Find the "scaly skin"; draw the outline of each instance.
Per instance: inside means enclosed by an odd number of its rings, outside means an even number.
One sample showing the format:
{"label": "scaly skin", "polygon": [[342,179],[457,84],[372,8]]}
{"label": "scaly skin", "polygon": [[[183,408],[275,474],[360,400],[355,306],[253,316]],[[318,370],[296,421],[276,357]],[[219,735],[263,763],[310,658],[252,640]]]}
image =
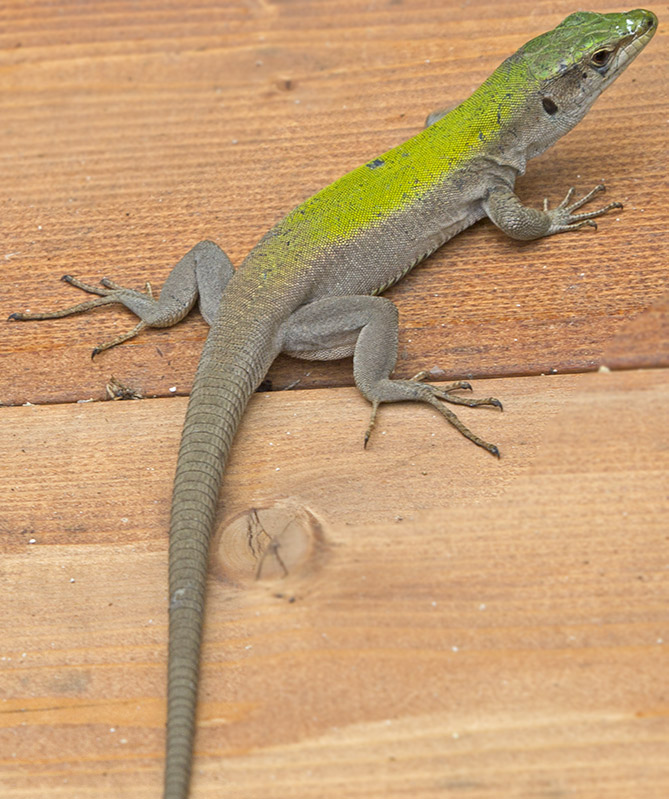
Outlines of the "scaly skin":
{"label": "scaly skin", "polygon": [[169,559],[170,605],[167,736],[164,799],[186,799],[189,792],[208,549],[214,523],[221,478],[237,427],[249,399],[280,351],[306,358],[338,358],[353,354],[355,382],[374,407],[367,438],[379,403],[406,400],[428,402],[471,441],[498,456],[498,450],[469,431],[443,403],[502,406],[494,399],[471,400],[452,393],[468,384],[437,388],[414,381],[390,380],[397,353],[397,313],[393,304],[377,295],[453,236],[485,215],[514,239],[531,239],[577,229],[619,204],[615,202],[592,212],[575,213],[603,187],[570,204],[571,190],[556,209],[525,208],[512,190],[516,177],[524,172],[527,159],[538,155],[576,125],[599,95],[648,43],[658,23],[651,12],[640,10],[619,14],[574,13],[556,28],[532,40],[507,59],[469,99],[448,113],[436,112],[419,135],[359,167],[301,204],[262,238],[236,273],[217,245],[203,241],[182,258],[169,276],[158,300],[104,280],[101,290],[66,276],[69,283],[101,296],[64,311],[40,315],[12,314],[13,319],[54,318],[116,301],[132,309],[142,320],[130,333],[96,349],[97,353],[136,334],[145,326],[168,326],[182,319],[196,301],[211,327],[198,368],[184,426],[173,493]]}

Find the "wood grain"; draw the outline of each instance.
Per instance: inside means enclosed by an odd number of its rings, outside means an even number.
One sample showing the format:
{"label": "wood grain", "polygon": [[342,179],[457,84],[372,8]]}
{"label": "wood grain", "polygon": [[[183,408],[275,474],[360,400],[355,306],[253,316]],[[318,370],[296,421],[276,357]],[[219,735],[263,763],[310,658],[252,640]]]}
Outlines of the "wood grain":
{"label": "wood grain", "polygon": [[[666,401],[669,372],[655,371],[482,381],[478,391],[503,396],[506,412],[470,411],[468,422],[503,448],[500,463],[462,439],[434,412],[414,406],[384,408],[375,440],[366,452],[360,446],[369,408],[354,389],[272,393],[254,397],[232,456],[212,556],[193,796],[296,797],[578,796],[587,799],[665,796],[669,787],[667,707],[669,564]],[[173,467],[185,399],[5,409],[1,417],[0,462],[13,478],[1,480],[3,627],[0,782],[2,797],[155,798],[161,779],[166,643],[166,530]],[[306,508],[318,522],[321,538],[310,556],[279,576],[231,580],[223,552],[231,521],[254,507],[265,514]],[[241,549],[253,539],[237,529]]]}
{"label": "wood grain", "polygon": [[[66,272],[94,282],[105,274],[126,285],[140,287],[148,278],[158,289],[178,257],[202,238],[218,240],[238,265],[264,232],[298,203],[351,168],[418,132],[428,112],[463,100],[504,59],[531,36],[549,29],[575,9],[572,2],[474,2],[461,5],[432,0],[397,3],[329,2],[184,2],[29,3],[7,0],[0,28],[0,160],[4,183],[0,198],[3,252],[0,313],[61,307],[80,300],[79,292],[57,281]],[[666,168],[669,65],[667,38],[662,25],[653,42],[573,133],[533,164],[518,186],[523,199],[538,205],[546,194],[556,203],[573,182],[581,192],[606,178],[611,198],[627,204],[623,213],[601,220],[600,229],[527,244],[511,242],[486,221],[461,235],[389,293],[400,307],[402,328],[399,376],[437,367],[444,378],[580,371],[601,365],[633,367],[669,365],[666,341],[652,327],[644,337],[626,333],[642,316],[666,306],[668,245],[665,219],[669,196]],[[111,374],[149,396],[187,395],[207,328],[198,317],[172,330],[150,332],[90,365],[90,350],[134,325],[129,312],[103,308],[85,317],[34,324],[0,324],[0,402],[7,404],[101,398]],[[308,364],[281,358],[270,374],[273,387],[351,385],[351,364]],[[608,353],[607,344],[615,334],[622,344],[618,353]]]}

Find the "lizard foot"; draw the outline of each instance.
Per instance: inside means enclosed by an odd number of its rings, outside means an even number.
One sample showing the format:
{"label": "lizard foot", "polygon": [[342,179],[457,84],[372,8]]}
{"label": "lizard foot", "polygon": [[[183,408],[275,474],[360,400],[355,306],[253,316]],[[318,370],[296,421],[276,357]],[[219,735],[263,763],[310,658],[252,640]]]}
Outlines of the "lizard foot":
{"label": "lizard foot", "polygon": [[[11,321],[30,321],[62,318],[68,316],[85,312],[94,308],[113,303],[125,304],[121,297],[127,298],[129,294],[146,301],[153,302],[153,295],[150,283],[146,282],[144,292],[124,288],[106,277],[101,280],[102,288],[85,283],[69,275],[64,275],[61,279],[65,282],[89,293],[98,295],[97,299],[89,300],[58,311],[39,313],[12,313],[7,319]],[[94,358],[97,354],[132,338],[147,326],[147,322],[142,320],[129,332],[121,335],[111,341],[96,347],[92,352],[91,357]]]}
{"label": "lizard foot", "polygon": [[364,447],[366,447],[375,424],[378,407],[383,402],[388,402],[405,400],[422,401],[432,406],[457,430],[469,440],[499,458],[500,454],[498,447],[485,441],[474,433],[459,419],[455,413],[445,406],[443,402],[471,407],[490,406],[503,410],[502,403],[494,397],[476,399],[463,397],[452,392],[460,390],[471,390],[471,384],[462,381],[439,387],[429,384],[420,383],[429,373],[422,371],[409,380],[388,380],[385,384],[390,384],[392,395],[384,395],[380,398],[373,398],[371,417],[364,439]]}
{"label": "lizard foot", "polygon": [[571,187],[562,201],[555,209],[549,210],[547,198],[544,198],[543,209],[550,219],[551,225],[546,235],[580,229],[585,226],[590,226],[597,229],[597,223],[592,220],[614,209],[622,209],[623,205],[618,202],[612,202],[597,210],[578,214],[572,213],[589,202],[598,193],[605,191],[605,185],[600,183],[584,196],[570,204],[575,188]]}

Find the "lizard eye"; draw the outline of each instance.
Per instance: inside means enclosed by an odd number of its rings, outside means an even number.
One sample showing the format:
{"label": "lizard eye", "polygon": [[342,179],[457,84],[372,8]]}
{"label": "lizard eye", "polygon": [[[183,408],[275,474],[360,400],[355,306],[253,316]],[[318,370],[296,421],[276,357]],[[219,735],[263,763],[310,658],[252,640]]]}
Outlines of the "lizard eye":
{"label": "lizard eye", "polygon": [[600,69],[607,66],[615,50],[606,48],[596,51],[591,57],[591,63],[594,68]]}

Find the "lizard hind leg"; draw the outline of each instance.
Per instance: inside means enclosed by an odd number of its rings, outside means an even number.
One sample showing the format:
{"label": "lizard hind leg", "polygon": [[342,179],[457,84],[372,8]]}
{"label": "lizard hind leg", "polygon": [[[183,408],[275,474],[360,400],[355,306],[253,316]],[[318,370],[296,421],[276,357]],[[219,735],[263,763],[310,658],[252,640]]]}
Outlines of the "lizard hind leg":
{"label": "lizard hind leg", "polygon": [[499,458],[499,451],[496,446],[485,441],[468,429],[444,403],[449,403],[471,407],[490,406],[502,409],[501,403],[495,398],[478,399],[466,398],[454,393],[459,390],[472,388],[466,381],[439,387],[419,382],[427,375],[423,371],[410,380],[394,380],[389,377],[396,364],[398,343],[398,314],[395,305],[385,298],[364,295],[323,298],[303,306],[293,313],[282,329],[282,349],[290,355],[312,359],[334,359],[353,354],[354,379],[360,391],[372,405],[372,411],[364,442],[366,446],[374,426],[379,404],[403,401],[418,401],[431,405],[466,438]]}
{"label": "lizard hind leg", "polygon": [[12,313],[8,320],[27,321],[61,318],[80,313],[108,304],[122,304],[141,319],[131,330],[95,348],[92,356],[133,338],[146,327],[170,327],[185,317],[199,298],[200,309],[207,322],[211,322],[221,296],[234,270],[226,254],[214,243],[204,240],[191,249],[174,267],[166,280],[158,299],[154,298],[150,283],[146,282],[144,291],[125,288],[105,277],[101,281],[101,287],[90,285],[66,274],[62,280],[88,293],[98,295],[96,299],[88,300],[65,309],[43,313]]}

